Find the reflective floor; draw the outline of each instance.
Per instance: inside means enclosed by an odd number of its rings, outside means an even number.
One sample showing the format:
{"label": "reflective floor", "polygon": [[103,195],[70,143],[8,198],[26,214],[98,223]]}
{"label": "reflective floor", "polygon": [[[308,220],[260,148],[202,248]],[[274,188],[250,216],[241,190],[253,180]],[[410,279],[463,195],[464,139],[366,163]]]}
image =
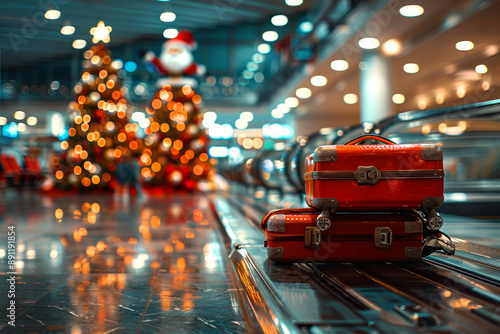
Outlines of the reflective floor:
{"label": "reflective floor", "polygon": [[0,329],[4,332],[65,332],[69,333],[154,332],[227,333],[246,332],[237,297],[227,266],[213,213],[209,210],[209,200],[200,195],[177,195],[166,198],[115,198],[109,195],[94,195],[63,197],[46,197],[30,192],[8,191],[0,194],[0,264],[1,272],[0,289],[4,295],[8,289],[7,274],[7,234],[9,226],[16,225],[16,327],[7,326],[6,309],[10,300],[0,296],[0,307],[6,315],[0,318]]}

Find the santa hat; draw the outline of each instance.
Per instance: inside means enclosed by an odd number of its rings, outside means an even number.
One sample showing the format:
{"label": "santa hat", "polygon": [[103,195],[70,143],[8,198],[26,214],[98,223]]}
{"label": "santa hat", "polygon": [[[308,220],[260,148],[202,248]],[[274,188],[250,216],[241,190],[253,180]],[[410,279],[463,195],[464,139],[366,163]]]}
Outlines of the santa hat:
{"label": "santa hat", "polygon": [[179,31],[178,35],[170,40],[166,41],[164,45],[165,47],[178,44],[183,44],[188,47],[192,50],[196,49],[197,45],[196,41],[194,39],[193,34],[189,31]]}

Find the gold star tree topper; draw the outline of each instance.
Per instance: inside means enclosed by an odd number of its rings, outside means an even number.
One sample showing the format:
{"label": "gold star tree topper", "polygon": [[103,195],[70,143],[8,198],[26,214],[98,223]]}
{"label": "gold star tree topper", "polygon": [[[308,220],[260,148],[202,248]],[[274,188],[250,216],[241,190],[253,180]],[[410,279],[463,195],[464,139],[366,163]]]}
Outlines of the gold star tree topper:
{"label": "gold star tree topper", "polygon": [[111,40],[109,35],[112,30],[112,26],[105,26],[105,22],[101,21],[97,23],[97,27],[95,27],[91,28],[90,33],[94,36],[92,40],[94,44],[99,42],[100,41],[104,41],[102,42],[107,43]]}

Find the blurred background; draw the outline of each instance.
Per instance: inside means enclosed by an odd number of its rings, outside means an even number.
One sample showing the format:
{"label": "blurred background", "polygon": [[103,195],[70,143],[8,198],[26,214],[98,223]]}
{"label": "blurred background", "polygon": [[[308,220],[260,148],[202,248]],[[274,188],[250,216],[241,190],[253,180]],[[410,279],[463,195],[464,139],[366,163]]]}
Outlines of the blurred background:
{"label": "blurred background", "polygon": [[[119,332],[258,333],[409,332],[497,333],[499,321],[500,211],[500,0],[18,0],[0,2],[0,228],[6,237],[0,240],[0,266],[17,272],[16,328],[0,322],[0,332],[39,332],[104,333]],[[439,210],[457,251],[454,257],[436,253],[414,264],[357,264],[347,263],[275,265],[268,260],[261,220],[270,209],[304,207],[304,161],[319,145],[339,145],[366,134],[383,136],[397,143],[433,143],[443,149],[445,202]],[[0,297],[0,308],[8,311],[9,300]],[[7,232],[15,229],[17,239],[7,241]],[[2,279],[4,289],[8,291],[8,280]]]}
{"label": "blurred background", "polygon": [[[61,144],[75,119],[76,88],[89,61],[83,54],[94,45],[90,31],[100,20],[111,33],[106,44],[122,84],[120,90],[128,102],[127,116],[139,141],[148,135],[147,109],[161,85],[163,76],[146,55],[160,55],[165,42],[177,38],[179,31],[189,30],[197,42],[190,47],[195,63],[207,69],[196,76],[195,92],[203,98],[199,127],[210,139],[206,151],[219,172],[226,172],[243,165],[259,151],[290,151],[296,143],[293,154],[283,159],[279,153],[262,167],[265,173],[282,170],[279,186],[300,183],[300,176],[292,176],[292,181],[286,179],[287,158],[292,169],[319,144],[332,143],[351,129],[357,129],[338,143],[367,132],[383,134],[401,142],[437,142],[451,149],[445,156],[448,169],[447,180],[498,180],[498,108],[492,106],[493,112],[460,107],[500,99],[500,23],[497,18],[500,8],[499,1],[475,0],[433,1],[291,0],[223,1],[160,1],[155,0],[133,1],[22,1],[2,4],[2,19],[0,24],[1,68],[0,151],[16,157],[21,168],[28,168],[22,155],[34,154],[44,174],[48,174],[51,156],[61,150]],[[321,133],[319,141],[306,143],[314,133]],[[296,150],[307,145],[307,151],[295,159]]]}

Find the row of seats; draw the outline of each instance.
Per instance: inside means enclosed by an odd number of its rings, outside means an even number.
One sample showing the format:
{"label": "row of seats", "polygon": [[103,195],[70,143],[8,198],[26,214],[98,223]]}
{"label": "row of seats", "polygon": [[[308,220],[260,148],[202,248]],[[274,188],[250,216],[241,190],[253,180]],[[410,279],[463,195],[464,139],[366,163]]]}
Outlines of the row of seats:
{"label": "row of seats", "polygon": [[37,188],[44,176],[43,172],[37,157],[32,155],[23,156],[24,167],[20,167],[17,160],[14,156],[7,154],[0,154],[0,184],[2,188],[8,187],[15,188]]}

